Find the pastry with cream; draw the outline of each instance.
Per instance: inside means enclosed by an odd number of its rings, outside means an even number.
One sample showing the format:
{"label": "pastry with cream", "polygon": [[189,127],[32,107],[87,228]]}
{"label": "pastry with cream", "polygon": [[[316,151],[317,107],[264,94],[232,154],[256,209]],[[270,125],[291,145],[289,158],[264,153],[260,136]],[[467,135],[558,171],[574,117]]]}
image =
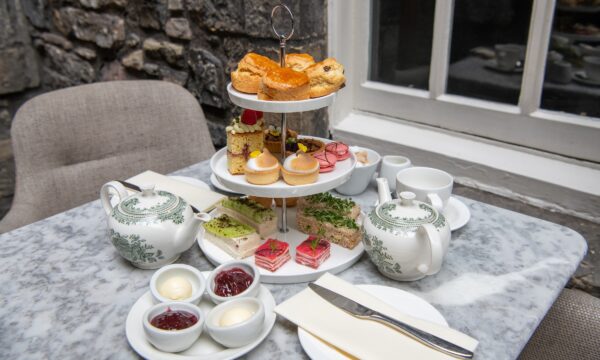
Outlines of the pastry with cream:
{"label": "pastry with cream", "polygon": [[245,109],[240,117],[233,119],[232,123],[226,127],[227,139],[227,161],[229,172],[234,175],[244,174],[244,168],[251,152],[258,150],[262,150],[264,146],[263,123],[263,112]]}
{"label": "pastry with cream", "polygon": [[231,73],[232,86],[237,90],[241,92],[253,94],[257,93],[263,76],[270,70],[275,68],[279,68],[279,64],[267,57],[254,53],[247,53],[238,64],[237,69]]}
{"label": "pastry with cream", "polygon": [[313,183],[317,181],[319,172],[319,162],[312,156],[305,153],[301,149],[298,153],[287,156],[281,169],[284,181],[290,185],[301,185]]}
{"label": "pastry with cream", "polygon": [[267,148],[264,148],[262,152],[257,150],[250,154],[250,157],[247,162],[244,169],[246,176],[246,180],[250,183],[258,185],[265,185],[275,183],[279,178],[280,164],[278,160],[271,154]]}
{"label": "pastry with cream", "polygon": [[204,239],[214,244],[235,259],[241,259],[252,255],[256,249],[260,244],[260,237],[252,227],[241,222],[225,214],[223,214],[218,217],[211,220],[203,224],[205,230]]}
{"label": "pastry with cream", "polygon": [[[264,142],[266,148],[268,148],[271,153],[277,154],[281,153],[281,143],[282,139],[281,134],[281,128],[271,125],[266,129],[264,130],[265,136]],[[286,139],[293,138],[297,138],[298,134],[297,132],[293,130],[287,129]]]}

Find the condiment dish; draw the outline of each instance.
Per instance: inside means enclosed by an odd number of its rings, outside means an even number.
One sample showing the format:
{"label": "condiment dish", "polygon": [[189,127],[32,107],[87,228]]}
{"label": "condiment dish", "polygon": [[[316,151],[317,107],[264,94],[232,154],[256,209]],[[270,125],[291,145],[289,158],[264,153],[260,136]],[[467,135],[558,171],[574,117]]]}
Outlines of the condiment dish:
{"label": "condiment dish", "polygon": [[[260,288],[260,273],[254,264],[243,261],[234,260],[234,261],[225,262],[212,271],[207,280],[206,291],[213,302],[217,304],[239,298],[251,297],[252,298],[257,296]],[[221,272],[230,270],[235,268],[240,268],[252,277],[252,282],[247,289],[237,295],[229,296],[220,296],[215,293],[215,278]]]}
{"label": "condiment dish", "polygon": [[[265,314],[264,305],[259,299],[246,297],[236,299],[222,303],[216,306],[208,313],[206,323],[206,328],[212,338],[217,342],[229,348],[236,347],[240,347],[248,344],[255,340],[264,325]],[[232,310],[237,311],[241,310],[245,313],[251,314],[249,317],[237,323],[226,325],[221,324],[222,319],[226,314]],[[229,316],[230,321],[233,318]]]}
{"label": "condiment dish", "polygon": [[[144,332],[148,341],[158,349],[167,352],[179,352],[191,347],[201,334],[203,329],[205,320],[200,308],[193,304],[182,302],[172,302],[168,303],[159,303],[150,308],[144,313],[143,320],[143,324]],[[197,322],[191,326],[180,330],[164,330],[154,326],[151,323],[152,319],[168,310],[175,311],[186,311],[196,316]]]}
{"label": "condiment dish", "polygon": [[[195,305],[199,303],[206,289],[206,281],[201,272],[194,267],[183,264],[172,264],[163,267],[154,273],[150,281],[150,290],[155,302],[160,303],[178,301],[190,303]],[[161,294],[161,290],[168,281],[174,278],[183,279],[191,284],[191,296],[184,298],[170,298],[165,294]]]}

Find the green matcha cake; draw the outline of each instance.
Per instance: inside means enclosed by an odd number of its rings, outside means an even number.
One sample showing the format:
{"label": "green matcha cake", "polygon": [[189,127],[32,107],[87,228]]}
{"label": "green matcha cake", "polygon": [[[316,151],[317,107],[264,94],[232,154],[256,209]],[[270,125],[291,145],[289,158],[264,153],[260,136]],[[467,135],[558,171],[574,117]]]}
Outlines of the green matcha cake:
{"label": "green matcha cake", "polygon": [[221,200],[221,203],[216,207],[221,214],[226,214],[233,218],[253,227],[262,238],[266,238],[277,230],[277,218],[273,209],[267,208],[252,199],[246,198],[237,198],[232,197]]}
{"label": "green matcha cake", "polygon": [[204,239],[211,242],[236,259],[241,259],[249,256],[253,254],[255,250],[260,244],[260,238],[256,232],[252,227],[241,222],[225,214],[221,215],[203,224],[205,231]]}

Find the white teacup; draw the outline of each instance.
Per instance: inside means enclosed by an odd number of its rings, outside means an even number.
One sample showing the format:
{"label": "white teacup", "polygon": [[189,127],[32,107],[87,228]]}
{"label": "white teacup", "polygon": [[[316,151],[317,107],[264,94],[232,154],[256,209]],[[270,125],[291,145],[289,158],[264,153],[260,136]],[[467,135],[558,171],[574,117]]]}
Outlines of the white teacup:
{"label": "white teacup", "polygon": [[382,163],[380,172],[379,177],[383,177],[387,179],[391,191],[396,191],[396,176],[398,172],[404,169],[411,167],[411,162],[409,158],[403,156],[391,155],[387,155],[382,157]]}
{"label": "white teacup", "polygon": [[400,171],[396,176],[396,194],[405,191],[409,191],[415,193],[417,200],[429,203],[440,212],[444,210],[452,193],[453,183],[453,177],[446,172],[438,169],[426,167],[411,167]]}
{"label": "white teacup", "polygon": [[381,157],[378,153],[371,149],[365,148],[359,148],[359,150],[363,150],[367,152],[368,164],[365,165],[357,164],[353,171],[349,180],[335,189],[338,193],[345,195],[356,195],[365,191],[373,177],[374,174],[378,166],[381,161]]}

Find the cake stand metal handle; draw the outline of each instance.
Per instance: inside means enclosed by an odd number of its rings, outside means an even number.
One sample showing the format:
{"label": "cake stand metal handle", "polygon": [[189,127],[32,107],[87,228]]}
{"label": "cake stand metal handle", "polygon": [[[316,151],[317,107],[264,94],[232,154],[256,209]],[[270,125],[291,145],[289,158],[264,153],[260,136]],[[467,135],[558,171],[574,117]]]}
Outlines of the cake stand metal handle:
{"label": "cake stand metal handle", "polygon": [[[294,17],[292,12],[289,7],[282,3],[273,7],[271,14],[271,26],[274,33],[279,40],[280,44],[279,53],[280,66],[285,68],[286,43],[292,36],[294,33]],[[274,19],[278,10],[284,10],[288,13],[291,23],[291,31],[287,34],[277,31],[274,23]],[[282,142],[281,146],[282,162],[285,160],[286,154],[286,146],[287,124],[286,113],[281,113],[281,138]],[[284,233],[288,232],[287,219],[287,209],[286,198],[282,198],[282,214],[281,218],[280,231]]]}

